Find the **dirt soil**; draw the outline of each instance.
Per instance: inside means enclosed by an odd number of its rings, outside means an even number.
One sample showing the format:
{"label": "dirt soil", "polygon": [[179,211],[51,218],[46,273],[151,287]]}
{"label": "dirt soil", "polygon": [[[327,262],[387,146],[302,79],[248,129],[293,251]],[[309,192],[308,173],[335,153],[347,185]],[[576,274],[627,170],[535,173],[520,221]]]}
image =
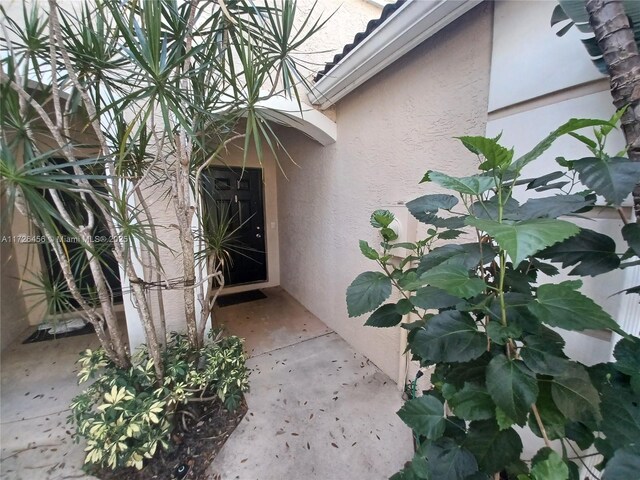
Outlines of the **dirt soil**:
{"label": "dirt soil", "polygon": [[177,414],[178,424],[172,438],[171,450],[157,452],[154,458],[148,461],[143,469],[139,471],[133,468],[122,468],[115,470],[104,469],[88,472],[102,480],[168,480],[172,479],[181,480],[212,480],[205,475],[207,468],[246,413],[247,409],[244,399],[241,404],[235,412],[230,412],[218,401],[203,403],[195,403],[189,404],[189,414]]}

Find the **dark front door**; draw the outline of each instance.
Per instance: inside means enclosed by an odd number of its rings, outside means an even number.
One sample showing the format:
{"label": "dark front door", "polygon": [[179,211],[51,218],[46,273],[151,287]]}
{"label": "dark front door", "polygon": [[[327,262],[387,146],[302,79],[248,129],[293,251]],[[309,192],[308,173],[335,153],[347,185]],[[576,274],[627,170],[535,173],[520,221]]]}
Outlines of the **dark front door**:
{"label": "dark front door", "polygon": [[203,196],[206,216],[205,229],[217,229],[217,233],[226,228],[231,237],[227,242],[229,255],[225,265],[225,285],[231,285],[267,281],[264,219],[262,169],[247,168],[216,167],[208,170],[203,185]]}

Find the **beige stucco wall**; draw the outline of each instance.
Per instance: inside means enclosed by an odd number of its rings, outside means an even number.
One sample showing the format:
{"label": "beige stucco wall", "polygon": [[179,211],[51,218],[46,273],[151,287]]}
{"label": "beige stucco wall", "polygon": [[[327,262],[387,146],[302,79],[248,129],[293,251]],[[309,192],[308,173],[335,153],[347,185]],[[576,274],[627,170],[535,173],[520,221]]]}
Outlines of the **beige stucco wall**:
{"label": "beige stucco wall", "polygon": [[[317,65],[304,64],[316,71],[322,63],[331,59],[334,53],[342,49],[343,45],[352,41],[355,33],[364,29],[368,21],[379,16],[381,9],[363,0],[321,0],[314,11],[313,18],[327,17],[337,10],[337,14],[333,15],[325,27],[307,42],[298,57],[306,62],[312,62]],[[280,254],[278,220],[278,206],[276,180],[278,167],[270,152],[264,152],[263,167],[265,219],[268,277],[267,282],[225,288],[225,294],[252,289],[280,285]],[[146,190],[153,214],[159,237],[168,248],[163,248],[160,253],[161,262],[168,278],[182,277],[182,268],[179,256],[181,250],[177,231],[173,226],[176,222],[173,207],[164,195],[168,186]],[[181,291],[164,291],[164,306],[168,331],[184,329],[184,304]],[[238,145],[229,147],[229,153],[223,160],[225,164],[232,166],[241,166],[243,162],[243,154]],[[315,0],[299,0],[300,18],[309,12]],[[261,167],[254,150],[247,154],[246,167]],[[156,295],[152,294],[153,313],[158,314]],[[289,161],[283,158],[285,164]]]}
{"label": "beige stucco wall", "polygon": [[491,39],[491,5],[483,5],[473,10],[404,57],[345,98],[337,106],[338,142],[325,148],[290,130],[284,144],[300,167],[285,165],[288,181],[281,174],[278,178],[278,199],[280,230],[281,285],[305,306],[395,380],[398,376],[400,353],[400,329],[378,329],[362,326],[367,317],[348,318],[345,301],[345,289],[360,272],[376,269],[376,264],[361,257],[357,241],[362,238],[373,244],[379,241],[369,223],[370,213],[381,206],[408,201],[420,195],[436,191],[433,186],[417,185],[426,169],[438,169],[454,175],[468,175],[475,167],[475,158],[466,153],[453,136],[484,133],[486,120]]}
{"label": "beige stucco wall", "polygon": [[2,215],[0,222],[0,273],[1,277],[0,286],[0,351],[17,340],[21,340],[18,336],[26,329],[29,324],[25,302],[22,294],[19,265],[16,258],[12,232],[6,216],[7,208],[5,196],[0,196],[0,208]]}
{"label": "beige stucco wall", "polygon": [[[615,111],[610,94],[608,77],[598,72],[580,41],[578,32],[573,29],[564,37],[558,38],[548,24],[555,5],[551,2],[539,2],[530,0],[521,2],[499,1],[495,3],[494,32],[490,86],[489,119],[486,134],[492,136],[502,132],[501,142],[514,147],[517,155],[527,152],[548,133],[571,118],[609,118]],[[624,271],[615,271],[593,278],[585,278],[582,292],[593,298],[626,328],[637,335],[640,325],[635,317],[637,298],[614,294],[632,284],[627,277],[632,271],[628,269]],[[562,332],[567,342],[566,353],[587,364],[609,361],[612,346],[607,332]],[[591,155],[583,145],[567,136],[557,140],[548,151],[524,173],[528,175],[541,175],[557,170],[556,157],[579,158]],[[584,222],[586,227],[607,234],[617,240],[620,252],[626,248],[620,234],[622,223],[614,210],[605,207],[595,209],[587,214],[592,219]],[[625,146],[621,131],[613,131],[607,142],[609,153],[614,154]],[[545,281],[554,283],[570,277],[562,275]],[[530,195],[545,195],[521,191],[519,201]],[[580,132],[591,137],[591,128]],[[513,55],[514,50],[518,52],[517,59]]]}
{"label": "beige stucco wall", "polygon": [[[328,17],[335,12],[325,27],[305,44],[297,56],[303,60],[307,73],[315,72],[323,62],[330,60],[337,51],[341,50],[343,45],[350,42],[358,31],[364,30],[368,21],[379,16],[380,8],[369,3],[365,0],[320,0],[314,10],[313,18]],[[168,247],[160,249],[161,262],[167,279],[182,277],[179,241],[174,210],[165,194],[169,185],[156,185],[145,190],[145,195],[153,216],[159,239]],[[267,242],[268,281],[260,284],[228,288],[229,293],[250,288],[274,286],[279,284],[279,256],[276,177],[277,166],[269,154],[264,157],[263,171],[265,186],[265,222]],[[184,330],[183,292],[179,290],[163,292],[165,313],[168,330]],[[15,249],[15,257],[19,265],[23,265],[30,258],[32,264],[30,268],[35,271],[40,269],[38,256],[27,252],[27,247],[19,245]],[[8,0],[4,4],[8,16],[20,23],[22,19],[22,9],[24,1]],[[299,13],[298,24],[310,12],[315,0],[301,0],[298,3]],[[242,165],[242,155],[237,149],[231,148],[230,153],[225,162],[230,165]],[[31,310],[27,308],[30,312],[29,317],[30,323],[35,324],[42,320],[44,312],[40,309]],[[13,233],[27,231],[28,222],[18,218],[12,227]],[[247,156],[247,166],[260,166],[254,151]],[[153,312],[158,314],[157,293],[151,291],[150,295]],[[149,280],[156,280],[148,269],[144,276]],[[63,0],[63,3],[73,4],[72,0]],[[27,6],[35,2],[28,0]],[[131,301],[125,298],[125,302]]]}
{"label": "beige stucco wall", "polygon": [[[45,269],[41,245],[34,241],[34,237],[41,236],[41,232],[34,226],[32,222],[15,208],[11,210],[6,207],[4,197],[1,211],[4,235],[11,236],[13,240],[11,251],[5,250],[12,260],[9,265],[0,264],[0,283],[10,285],[13,281],[12,276],[18,277],[19,281],[16,285],[15,293],[22,297],[20,301],[24,306],[24,312],[25,320],[28,325],[38,325],[47,319],[45,294],[36,286],[40,283],[39,274]],[[58,148],[51,136],[46,134],[47,129],[40,120],[34,121],[32,126],[38,147],[41,152],[53,151]],[[92,145],[96,143],[95,137],[84,129],[86,118],[79,118],[71,122],[70,129],[71,134],[79,144]],[[77,158],[90,158],[96,155],[95,149],[87,148],[77,148],[74,152]],[[49,104],[45,108],[53,118],[53,106]],[[16,151],[16,158],[21,162],[22,152]],[[12,134],[7,134],[10,142]],[[11,265],[14,261],[16,269]]]}

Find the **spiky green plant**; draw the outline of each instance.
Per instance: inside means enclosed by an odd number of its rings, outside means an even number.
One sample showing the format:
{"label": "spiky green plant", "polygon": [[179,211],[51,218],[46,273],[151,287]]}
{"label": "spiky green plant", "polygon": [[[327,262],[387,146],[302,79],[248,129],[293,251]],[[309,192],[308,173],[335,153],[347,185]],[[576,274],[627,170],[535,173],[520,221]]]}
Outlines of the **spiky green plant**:
{"label": "spiky green plant", "polygon": [[[298,88],[306,83],[295,51],[324,24],[324,20],[312,20],[314,11],[301,18],[295,1],[255,3],[249,0],[232,0],[213,3],[194,0],[63,2],[48,0],[48,15],[35,3],[30,11],[25,5],[22,19],[5,18],[1,34],[0,104],[3,153],[0,174],[5,192],[45,235],[62,269],[69,290],[85,317],[94,324],[107,355],[120,367],[129,367],[130,357],[113,309],[113,296],[105,275],[104,246],[113,255],[138,309],[158,378],[162,378],[161,351],[166,335],[162,318],[152,319],[149,290],[159,284],[184,291],[185,329],[192,347],[201,346],[209,316],[209,297],[217,278],[215,270],[202,280],[196,277],[202,260],[193,253],[207,248],[203,239],[193,231],[204,230],[199,196],[202,173],[218,161],[232,142],[238,142],[246,151],[254,145],[261,161],[266,149],[277,159],[280,143],[260,102],[281,94],[300,100]],[[157,187],[175,211],[183,275],[181,282],[165,281],[158,259],[161,248],[146,193]],[[95,286],[100,309],[85,301],[75,279],[68,250],[53,241],[62,231],[79,239]],[[110,239],[107,245],[94,242],[94,230],[102,227]],[[80,207],[77,211],[66,207],[64,199],[71,196]],[[196,314],[197,302],[204,307]]]}

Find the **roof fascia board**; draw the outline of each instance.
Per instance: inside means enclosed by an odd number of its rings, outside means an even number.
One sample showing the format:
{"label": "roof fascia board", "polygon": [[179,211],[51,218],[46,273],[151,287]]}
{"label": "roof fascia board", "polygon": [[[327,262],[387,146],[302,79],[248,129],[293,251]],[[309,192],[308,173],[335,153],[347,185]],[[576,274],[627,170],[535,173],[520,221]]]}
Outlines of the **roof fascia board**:
{"label": "roof fascia board", "polygon": [[483,1],[484,0],[409,0],[337,64],[321,79],[314,85],[309,93],[309,101],[323,110],[329,107],[395,61],[443,28]]}

